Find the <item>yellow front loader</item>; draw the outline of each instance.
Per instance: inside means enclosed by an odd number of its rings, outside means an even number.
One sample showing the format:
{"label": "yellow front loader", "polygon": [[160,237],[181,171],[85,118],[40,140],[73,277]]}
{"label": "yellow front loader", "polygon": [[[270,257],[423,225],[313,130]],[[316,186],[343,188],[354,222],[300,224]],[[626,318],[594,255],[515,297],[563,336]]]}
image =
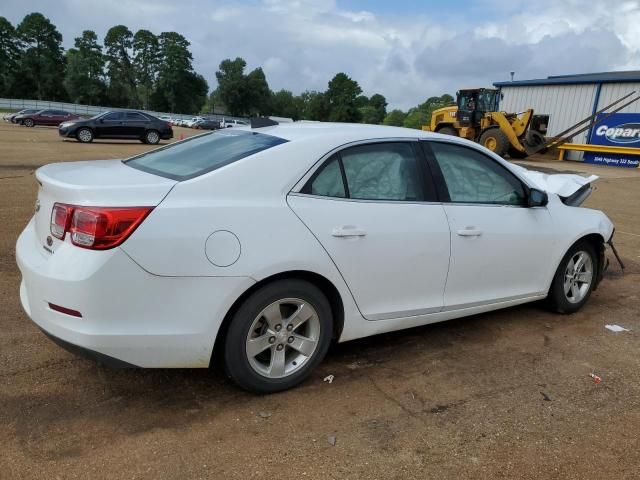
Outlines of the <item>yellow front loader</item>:
{"label": "yellow front loader", "polygon": [[423,130],[458,136],[475,141],[501,156],[508,154],[513,158],[523,158],[537,149],[546,142],[545,136],[549,115],[534,115],[533,109],[529,109],[519,114],[496,111],[500,93],[497,89],[461,89],[457,94],[457,104],[435,110],[432,114],[430,124],[422,127]]}

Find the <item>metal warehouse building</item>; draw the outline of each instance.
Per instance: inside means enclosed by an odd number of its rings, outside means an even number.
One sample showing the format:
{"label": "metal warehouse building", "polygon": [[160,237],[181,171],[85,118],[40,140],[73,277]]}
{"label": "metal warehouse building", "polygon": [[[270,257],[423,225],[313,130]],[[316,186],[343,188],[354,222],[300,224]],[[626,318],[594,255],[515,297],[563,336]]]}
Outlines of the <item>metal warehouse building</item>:
{"label": "metal warehouse building", "polygon": [[[533,107],[535,114],[550,114],[547,136],[554,136],[634,90],[640,93],[640,71],[621,71],[572,75],[553,76],[543,79],[495,82],[494,86],[500,88],[503,94],[500,104],[500,110],[510,112],[520,112]],[[640,100],[622,109],[619,113],[640,113]],[[589,130],[573,138],[572,143],[587,143]],[[569,158],[576,159],[581,158],[581,152],[570,152],[574,154]]]}

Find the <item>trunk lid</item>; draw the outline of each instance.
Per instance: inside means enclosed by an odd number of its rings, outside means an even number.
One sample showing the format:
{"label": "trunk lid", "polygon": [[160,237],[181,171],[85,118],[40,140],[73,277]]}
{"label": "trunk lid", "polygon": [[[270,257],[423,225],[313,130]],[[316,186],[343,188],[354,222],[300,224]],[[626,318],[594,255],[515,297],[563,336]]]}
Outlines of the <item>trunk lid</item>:
{"label": "trunk lid", "polygon": [[99,160],[95,161],[70,162],[49,164],[38,169],[35,173],[39,186],[35,217],[35,225],[38,241],[52,250],[59,241],[55,237],[52,244],[46,241],[50,234],[50,225],[52,209],[55,202],[86,206],[121,207],[157,206],[177,182],[173,180],[147,173],[127,166],[119,160]]}
{"label": "trunk lid", "polygon": [[591,184],[600,177],[593,175],[586,177],[575,174],[548,174],[536,171],[529,170],[518,165],[514,165],[519,173],[529,180],[534,186],[548,193],[552,193],[556,194],[567,204],[573,206],[578,206],[583,203],[592,191]]}

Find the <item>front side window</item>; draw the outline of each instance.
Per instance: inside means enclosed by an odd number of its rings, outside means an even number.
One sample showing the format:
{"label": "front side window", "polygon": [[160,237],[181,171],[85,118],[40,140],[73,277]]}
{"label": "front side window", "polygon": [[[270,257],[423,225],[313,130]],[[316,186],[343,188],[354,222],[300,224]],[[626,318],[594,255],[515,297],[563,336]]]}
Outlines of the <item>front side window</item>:
{"label": "front side window", "polygon": [[365,200],[418,201],[424,199],[416,156],[410,143],[391,142],[357,146],[345,149],[331,157],[328,161],[303,189],[302,192],[314,195]]}
{"label": "front side window", "polygon": [[123,116],[122,112],[111,112],[102,117],[104,121],[118,121],[122,120]]}
{"label": "front side window", "polygon": [[287,142],[287,140],[270,135],[255,132],[222,130],[192,137],[180,142],[176,143],[133,157],[125,162],[128,166],[150,173],[180,181],[195,177],[242,159],[249,156]]}
{"label": "front side window", "polygon": [[521,206],[526,204],[526,195],[522,183],[510,172],[496,161],[473,149],[443,142],[428,142],[444,178],[451,202],[456,203],[468,203],[514,205]]}

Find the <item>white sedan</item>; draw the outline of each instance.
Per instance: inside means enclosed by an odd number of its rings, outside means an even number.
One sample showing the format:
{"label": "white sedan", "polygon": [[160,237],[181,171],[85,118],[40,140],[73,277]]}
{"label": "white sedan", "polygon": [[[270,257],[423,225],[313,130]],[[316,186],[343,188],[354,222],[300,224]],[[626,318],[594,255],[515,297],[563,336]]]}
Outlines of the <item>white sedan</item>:
{"label": "white sedan", "polygon": [[200,135],[128,159],[47,164],[36,171],[39,189],[35,215],[19,237],[16,250],[22,277],[20,296],[25,311],[39,327],[61,345],[114,365],[149,367],[208,367],[213,358],[223,362],[230,377],[245,389],[272,393],[301,383],[322,360],[331,343],[462,317],[546,298],[554,310],[571,314],[583,306],[603,276],[606,247],[613,235],[613,224],[602,212],[579,207],[596,179],[572,175],[545,175],[514,166],[476,144],[457,138],[402,128],[346,124],[292,123],[249,129],[228,129]]}

